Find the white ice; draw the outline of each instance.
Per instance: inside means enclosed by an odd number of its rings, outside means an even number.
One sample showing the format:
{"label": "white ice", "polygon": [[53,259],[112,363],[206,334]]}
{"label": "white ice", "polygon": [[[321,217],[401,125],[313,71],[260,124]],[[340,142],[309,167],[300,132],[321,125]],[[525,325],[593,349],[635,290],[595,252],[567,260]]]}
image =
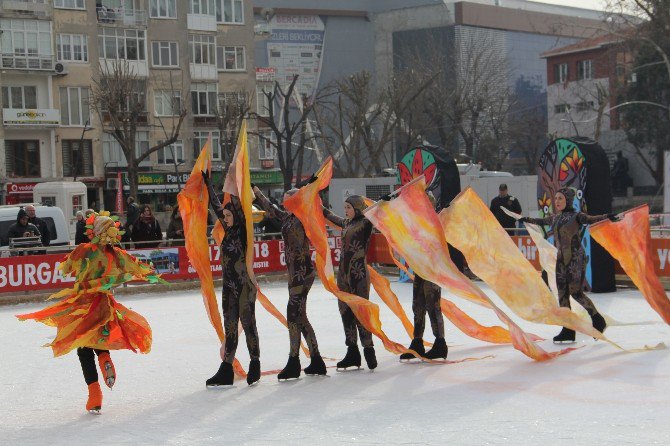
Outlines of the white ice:
{"label": "white ice", "polygon": [[[449,359],[490,358],[450,365],[402,364],[376,340],[379,369],[341,372],[329,367],[327,377],[305,377],[289,382],[278,382],[275,376],[265,376],[252,388],[238,380],[233,388],[205,389],[204,381],[217,371],[220,362],[218,340],[206,317],[199,291],[121,296],[120,301],[147,317],[153,329],[153,350],[146,356],[124,351],[112,353],[118,376],[113,391],[104,390],[102,416],[85,413],[86,388],[75,352],[54,360],[50,349],[40,347],[54,337],[54,329],[34,322],[19,322],[13,315],[43,308],[43,303],[0,307],[0,407],[0,444],[42,445],[115,444],[431,444],[585,445],[670,444],[670,349],[626,354],[606,343],[578,335],[578,350],[546,363],[534,362],[509,346],[493,346],[467,337],[446,322]],[[324,356],[340,359],[346,350],[336,300],[317,282],[309,295],[308,313]],[[613,318],[624,322],[661,320],[637,291],[629,290],[591,296],[599,308]],[[262,370],[282,369],[288,356],[288,332],[257,304]],[[612,327],[605,334],[625,347],[634,348],[664,342],[670,346],[670,326],[659,324]],[[392,339],[407,344],[410,340],[401,325],[382,304],[383,328]],[[276,283],[263,286],[270,299],[284,312],[287,299],[286,284]],[[486,325],[499,323],[489,311],[454,298],[460,306]],[[411,284],[393,283],[393,287],[411,319]],[[549,339],[560,329],[518,321],[523,328]],[[247,366],[247,346],[241,339],[237,357]],[[559,349],[549,340],[540,343],[547,351]],[[425,339],[433,340],[428,320]],[[301,357],[303,368],[309,361]]]}

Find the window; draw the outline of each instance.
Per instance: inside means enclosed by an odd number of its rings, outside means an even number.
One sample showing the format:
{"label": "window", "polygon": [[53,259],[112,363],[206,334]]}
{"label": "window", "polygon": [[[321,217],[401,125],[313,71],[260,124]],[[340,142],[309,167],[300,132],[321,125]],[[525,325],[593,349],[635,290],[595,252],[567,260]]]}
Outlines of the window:
{"label": "window", "polygon": [[262,117],[269,117],[269,109],[270,105],[269,100],[265,93],[270,91],[271,86],[257,86],[256,92],[257,100],[257,114]]}
{"label": "window", "polygon": [[54,7],[58,8],[67,9],[85,9],[85,4],[84,0],[54,0]]}
{"label": "window", "polygon": [[81,126],[90,120],[89,103],[89,90],[84,87],[60,87],[61,125],[66,126]]}
{"label": "window", "polygon": [[212,159],[216,161],[221,161],[221,153],[220,146],[219,131],[194,131],[193,146],[194,159],[196,159],[211,134],[212,140]]}
{"label": "window", "polygon": [[567,104],[558,104],[554,106],[554,112],[557,114],[564,113],[568,113],[570,109],[570,106]]}
{"label": "window", "polygon": [[53,69],[52,50],[51,22],[47,21],[12,19],[0,19],[0,52],[2,52],[2,68]]}
{"label": "window", "polygon": [[[103,156],[104,162],[116,162],[118,166],[126,166],[127,162],[120,145],[115,138],[107,133],[103,133]],[[149,150],[149,133],[145,131],[138,131],[136,134],[135,148],[136,156],[140,156]],[[139,165],[144,165],[149,163],[149,159],[145,158]]]}
{"label": "window", "polygon": [[78,34],[57,34],[57,58],[59,61],[88,62],[88,40],[87,36]]}
{"label": "window", "polygon": [[583,101],[576,104],[576,107],[577,111],[584,111],[593,110],[594,108],[594,102],[592,101]]}
{"label": "window", "polygon": [[554,82],[557,83],[563,83],[568,81],[568,65],[567,63],[563,63],[561,64],[555,64],[554,67]]}
{"label": "window", "polygon": [[168,90],[156,90],[154,93],[154,107],[156,116],[175,116],[179,115],[182,107],[181,104],[181,91],[175,90],[172,91]]}
{"label": "window", "polygon": [[216,18],[218,23],[240,24],[244,24],[243,0],[216,0]]}
{"label": "window", "polygon": [[93,176],[93,170],[92,145],[92,140],[82,140],[77,139],[73,140],[62,140],[63,176],[67,177],[74,176]]}
{"label": "window", "polygon": [[39,140],[5,140],[5,152],[7,177],[40,177],[40,161]]}
{"label": "window", "polygon": [[101,58],[110,59],[122,59],[144,61],[146,60],[145,49],[146,40],[145,39],[145,31],[139,30],[100,27],[98,37],[99,54]]}
{"label": "window", "polygon": [[178,42],[164,41],[154,41],[152,44],[152,66],[175,67],[179,66],[178,51]]}
{"label": "window", "polygon": [[189,42],[191,57],[191,63],[197,64],[214,65],[216,64],[215,59],[215,37],[211,35],[189,34]]}
{"label": "window", "polygon": [[176,12],[176,0],[150,0],[150,17],[153,18],[170,19],[174,19],[177,17]]}
{"label": "window", "polygon": [[215,114],[217,109],[217,83],[195,83],[191,85],[192,111],[194,115],[198,115],[211,116]]}
{"label": "window", "polygon": [[593,78],[592,65],[592,60],[583,60],[577,62],[577,76],[578,80],[589,80]]}
{"label": "window", "polygon": [[188,0],[189,9],[187,13],[193,14],[197,14],[210,15],[214,16],[216,14],[215,9],[214,0]]}
{"label": "window", "polygon": [[[112,111],[115,113],[130,112],[147,112],[146,89],[146,81],[136,80],[132,86],[128,86],[127,92],[128,94],[125,99],[125,103],[123,107],[118,106],[117,104],[113,104],[114,107]],[[106,101],[101,104],[104,112],[109,112],[109,102]],[[106,85],[104,76],[102,79],[103,85]]]}
{"label": "window", "polygon": [[262,132],[258,137],[259,159],[263,160],[264,159],[274,160],[276,155],[276,146],[275,148],[276,138],[274,132]]}
{"label": "window", "polygon": [[230,71],[243,71],[246,69],[245,58],[245,47],[241,46],[237,47],[233,46],[227,46],[223,47],[219,46],[217,49],[217,66],[219,70]]}
{"label": "window", "polygon": [[37,109],[37,98],[36,96],[37,86],[2,86],[2,103],[4,108],[21,109]]}
{"label": "window", "polygon": [[183,143],[181,140],[177,140],[176,142],[157,151],[158,159],[158,164],[175,164],[175,160],[176,158],[176,163],[180,163],[184,161],[183,148]]}

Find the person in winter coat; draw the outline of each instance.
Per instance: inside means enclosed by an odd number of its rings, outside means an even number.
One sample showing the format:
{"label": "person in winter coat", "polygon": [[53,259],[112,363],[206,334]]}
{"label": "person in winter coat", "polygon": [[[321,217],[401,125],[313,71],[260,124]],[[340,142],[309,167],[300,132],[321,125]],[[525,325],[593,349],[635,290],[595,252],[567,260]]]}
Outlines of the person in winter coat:
{"label": "person in winter coat", "polygon": [[42,245],[46,247],[50,245],[50,232],[47,223],[43,220],[36,216],[36,208],[32,205],[26,205],[25,209],[28,215],[28,221],[37,227],[40,233]]}
{"label": "person in winter coat", "polygon": [[[616,216],[612,214],[593,216],[575,210],[573,204],[575,197],[575,191],[571,188],[562,188],[555,194],[554,203],[554,214],[543,218],[522,217],[521,221],[534,224],[550,226],[554,236],[554,243],[557,249],[556,280],[558,289],[560,306],[570,308],[570,295],[585,308],[592,320],[593,327],[603,333],[607,325],[605,319],[597,310],[594,304],[583,292],[583,286],[585,274],[585,252],[582,246],[580,235],[581,226],[597,222],[608,218],[616,222]],[[560,333],[553,338],[554,343],[575,342],[575,331],[564,326]]]}
{"label": "person in winter coat", "polygon": [[86,220],[82,211],[77,211],[76,216],[77,221],[76,223],[75,242],[75,246],[83,243],[87,243],[89,240],[86,234]]}
{"label": "person in winter coat", "polygon": [[162,233],[160,225],[153,214],[150,206],[144,205],[141,209],[140,217],[134,222],[132,230],[132,241],[136,244],[135,248],[155,248],[159,246],[162,239]]}
{"label": "person in winter coat", "polygon": [[175,206],[172,212],[166,235],[168,240],[172,240],[171,246],[184,246],[184,235],[183,222],[179,210],[179,206]]}
{"label": "person in winter coat", "polygon": [[132,231],[134,224],[140,216],[141,212],[140,208],[135,201],[134,197],[130,196],[127,199],[127,218],[125,226],[127,231]]}
{"label": "person in winter coat", "polygon": [[[279,380],[298,378],[301,372],[299,356],[301,333],[304,337],[310,352],[311,364],[304,370],[307,375],[326,375],[326,366],[319,352],[316,336],[306,312],[307,296],[315,278],[315,270],[311,260],[310,245],[303,226],[299,219],[290,212],[280,209],[264,196],[257,186],[253,190],[260,207],[266,212],[266,216],[281,221],[281,231],[284,242],[284,249],[289,278],[288,286],[289,290],[289,298],[287,308],[287,317],[289,333],[290,349],[288,362],[278,376]],[[298,189],[293,188],[284,194],[285,199],[296,193]]]}
{"label": "person in winter coat", "polygon": [[[7,235],[9,241],[11,242],[12,239],[17,238],[41,236],[39,229],[28,221],[29,219],[28,215],[25,209],[21,208],[17,214],[17,221],[9,227]],[[21,254],[16,254],[12,253],[12,255],[23,255]]]}
{"label": "person in winter coat", "polygon": [[508,188],[506,184],[500,184],[499,189],[499,195],[492,200],[490,206],[491,211],[503,228],[505,228],[510,235],[515,235],[515,231],[511,228],[515,228],[516,222],[514,218],[506,214],[501,208],[505,208],[518,214],[522,213],[522,209],[518,199],[508,194]]}
{"label": "person in winter coat", "polygon": [[[363,196],[351,195],[346,199],[344,204],[345,218],[337,216],[327,209],[323,209],[324,215],[329,221],[342,228],[342,241],[341,256],[337,278],[337,285],[340,290],[354,294],[369,300],[370,280],[367,269],[366,254],[372,232],[373,225],[362,213],[366,206]],[[338,301],[339,308],[344,328],[347,352],[343,360],[337,363],[337,369],[345,369],[352,366],[360,367],[361,357],[357,342],[357,330],[364,348],[364,354],[368,368],[372,370],[377,367],[377,362],[373,344],[372,334],[357,320],[353,312],[345,303]]]}
{"label": "person in winter coat", "polygon": [[224,320],[225,342],[223,349],[223,360],[216,374],[206,381],[206,386],[213,386],[232,385],[234,376],[232,366],[235,356],[238,343],[238,324],[241,322],[245,335],[248,350],[251,359],[247,376],[247,382],[250,386],[260,379],[260,355],[259,340],[255,315],[255,306],[257,294],[257,289],[252,280],[247,269],[246,256],[247,249],[252,248],[247,246],[247,234],[244,214],[239,198],[235,196],[230,196],[230,201],[222,207],[220,202],[210,183],[207,172],[202,172],[204,181],[209,190],[210,204],[225,229],[225,234],[220,247],[223,283],[222,300],[222,307]]}

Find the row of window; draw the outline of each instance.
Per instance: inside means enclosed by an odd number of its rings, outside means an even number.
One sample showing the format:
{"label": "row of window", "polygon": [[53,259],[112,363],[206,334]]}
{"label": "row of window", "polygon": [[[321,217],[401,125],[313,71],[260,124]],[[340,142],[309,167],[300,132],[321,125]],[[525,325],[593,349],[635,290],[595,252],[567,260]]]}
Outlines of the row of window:
{"label": "row of window", "polygon": [[[589,80],[593,79],[593,64],[591,58],[586,60],[581,60],[576,62],[576,66],[577,80]],[[554,82],[563,83],[570,81],[570,68],[568,63],[554,64]]]}
{"label": "row of window", "polygon": [[[576,111],[581,112],[592,110],[594,110],[594,101],[583,101],[576,104],[575,103],[575,107]],[[563,104],[558,104],[554,106],[554,113],[557,114],[568,113],[572,108],[571,104],[561,103]]]}
{"label": "row of window", "polygon": [[[244,17],[243,0],[188,0],[188,14],[199,14],[215,16],[218,23],[231,24],[244,24]],[[177,19],[177,0],[150,0],[149,5],[149,13],[151,18],[164,19]],[[142,10],[133,0],[98,0],[95,7],[116,10]],[[54,0],[54,7],[64,9],[85,9],[85,0]]]}
{"label": "row of window", "polygon": [[[245,93],[232,93],[219,95],[217,83],[192,83],[191,88],[191,109],[194,116],[215,116],[218,108],[231,100],[233,104],[246,102],[246,98],[239,98]],[[60,98],[61,126],[83,126],[90,118],[89,95],[89,89],[85,87],[59,87]],[[37,109],[37,86],[3,86],[1,90],[2,94],[2,103],[5,107],[19,109]],[[180,90],[154,90],[154,112],[156,116],[178,116],[183,107]],[[269,107],[268,101],[263,91],[263,87],[258,87],[257,96],[257,113],[262,116],[267,116]],[[146,101],[143,93],[132,100],[142,105],[146,111]],[[131,107],[130,100],[127,107]]]}

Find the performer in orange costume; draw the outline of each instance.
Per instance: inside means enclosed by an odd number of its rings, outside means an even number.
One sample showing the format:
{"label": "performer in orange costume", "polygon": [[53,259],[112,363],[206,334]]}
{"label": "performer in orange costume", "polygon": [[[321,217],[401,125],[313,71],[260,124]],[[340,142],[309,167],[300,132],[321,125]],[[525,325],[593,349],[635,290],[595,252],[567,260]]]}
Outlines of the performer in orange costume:
{"label": "performer in orange costume", "polygon": [[88,389],[86,408],[89,412],[99,414],[102,406],[102,395],[95,364],[96,355],[105,382],[110,389],[116,381],[116,372],[108,350],[128,349],[136,352],[149,353],[152,341],[151,330],[145,318],[114,300],[112,288],[133,280],[145,280],[151,283],[164,282],[151,267],[140,262],[121,248],[116,246],[123,234],[119,229],[118,219],[103,211],[99,214],[93,212],[87,220],[86,232],[91,242],[78,245],[60,264],[59,269],[64,276],[74,274],[76,278],[74,286],[52,295],[49,299],[63,298],[57,303],[37,312],[16,316],[21,320],[32,319],[57,328],[55,340],[49,344],[56,357],[76,349]]}

